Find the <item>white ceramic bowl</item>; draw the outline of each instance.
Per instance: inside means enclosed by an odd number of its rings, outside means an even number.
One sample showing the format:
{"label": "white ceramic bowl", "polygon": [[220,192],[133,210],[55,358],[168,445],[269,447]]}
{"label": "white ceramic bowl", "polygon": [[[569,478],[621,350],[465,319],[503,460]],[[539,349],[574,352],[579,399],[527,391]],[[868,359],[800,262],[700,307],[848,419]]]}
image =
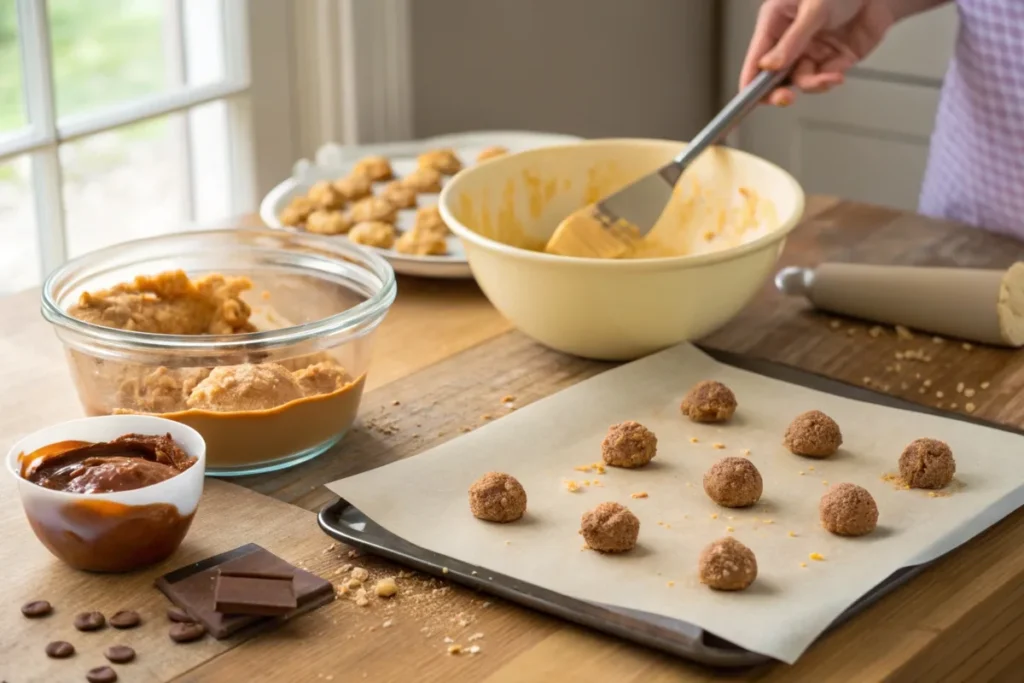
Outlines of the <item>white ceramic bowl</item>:
{"label": "white ceramic bowl", "polygon": [[[136,415],[116,415],[80,419],[57,424],[30,434],[13,445],[6,457],[7,469],[18,482],[18,490],[27,518],[37,537],[53,554],[75,568],[94,571],[128,571],[162,561],[177,549],[188,530],[202,494],[206,461],[206,447],[202,436],[189,426],[159,417]],[[169,435],[189,455],[198,458],[193,466],[169,479],[143,488],[120,492],[89,494],[70,493],[46,488],[22,478],[19,458],[47,445],[70,440],[94,442],[109,441],[129,433],[152,435]]]}
{"label": "white ceramic bowl", "polygon": [[[740,188],[752,189],[771,209],[772,216],[744,235],[742,242],[715,252],[695,238],[690,255],[630,260],[609,260],[555,256],[540,251],[563,217],[668,162],[686,143],[656,140],[618,139],[591,141],[527,151],[462,171],[443,189],[439,203],[444,220],[463,242],[472,273],[491,302],[524,333],[555,350],[597,359],[630,360],[680,342],[706,336],[736,315],[773,271],[787,234],[794,228],[803,213],[804,193],[792,176],[771,163],[744,152],[723,148],[710,149],[689,169],[680,184],[698,182],[702,192],[721,197],[740,197]],[[667,210],[655,231],[662,231],[662,223],[680,213]]]}

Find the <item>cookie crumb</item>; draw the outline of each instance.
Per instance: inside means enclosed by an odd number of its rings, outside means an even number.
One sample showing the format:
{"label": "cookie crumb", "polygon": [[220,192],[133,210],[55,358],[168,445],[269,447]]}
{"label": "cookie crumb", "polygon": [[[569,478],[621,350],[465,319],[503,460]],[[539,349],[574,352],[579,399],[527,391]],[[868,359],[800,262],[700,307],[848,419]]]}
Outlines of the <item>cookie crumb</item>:
{"label": "cookie crumb", "polygon": [[929,491],[928,494],[928,496],[933,498],[938,497],[938,494],[934,491]]}
{"label": "cookie crumb", "polygon": [[872,381],[872,380],[869,376],[865,376],[862,381],[866,385],[870,385]]}
{"label": "cookie crumb", "polygon": [[854,336],[856,333],[856,328],[849,328],[847,331],[847,335],[850,336]]}
{"label": "cookie crumb", "polygon": [[801,568],[805,568],[808,566],[806,562],[800,562],[799,565]]}
{"label": "cookie crumb", "polygon": [[711,513],[710,516],[711,519],[717,519],[719,515],[716,513]]}
{"label": "cookie crumb", "polygon": [[811,552],[809,556],[809,559],[816,561],[822,561],[825,559],[824,556],[819,553],[815,552]]}
{"label": "cookie crumb", "polygon": [[908,328],[902,325],[896,325],[895,330],[897,337],[904,340],[910,340],[914,338],[914,336]]}
{"label": "cookie crumb", "polygon": [[450,655],[457,655],[461,654],[462,650],[461,645],[457,644],[451,644],[447,649],[447,653]]}
{"label": "cookie crumb", "polygon": [[762,522],[763,524],[770,525],[774,524],[774,523],[773,519],[763,519]]}
{"label": "cookie crumb", "polygon": [[735,531],[734,527],[730,526],[727,526],[726,529],[727,532],[733,532]]}
{"label": "cookie crumb", "polygon": [[398,586],[393,578],[388,577],[378,581],[375,586],[374,589],[375,594],[380,597],[392,597],[398,593]]}
{"label": "cookie crumb", "polygon": [[751,449],[743,449],[742,453],[743,453],[744,456],[749,457],[751,454]]}
{"label": "cookie crumb", "polygon": [[880,336],[883,330],[880,326],[872,326],[868,331],[868,333],[871,337],[876,338]]}
{"label": "cookie crumb", "polygon": [[942,338],[938,336],[933,336],[932,339],[932,343],[937,344],[943,344],[945,340]]}
{"label": "cookie crumb", "polygon": [[646,492],[634,492],[636,493],[631,493],[631,498],[636,499],[644,498],[648,498],[648,493]]}
{"label": "cookie crumb", "polygon": [[366,581],[366,579],[370,576],[367,570],[361,567],[356,567],[351,570],[351,578],[360,582]]}
{"label": "cookie crumb", "polygon": [[840,328],[841,326],[841,321],[839,320],[831,320],[830,325],[831,329],[835,330]]}
{"label": "cookie crumb", "polygon": [[716,442],[712,444],[713,448],[720,450],[724,449],[726,448],[725,444]]}
{"label": "cookie crumb", "polygon": [[968,398],[969,398],[973,397],[976,393],[974,389],[970,388],[966,388],[963,392],[964,396]]}
{"label": "cookie crumb", "polygon": [[566,480],[564,483],[566,489],[570,492],[577,492],[581,490],[580,485],[574,480]]}
{"label": "cookie crumb", "polygon": [[504,403],[511,403],[515,401],[515,397],[511,395],[506,395],[501,398],[501,402]]}
{"label": "cookie crumb", "polygon": [[959,382],[956,386],[956,391],[958,394],[962,394],[964,392],[965,386],[963,382]]}
{"label": "cookie crumb", "polygon": [[392,620],[388,619],[390,620],[385,620],[382,624],[382,628],[390,628],[393,624]]}
{"label": "cookie crumb", "polygon": [[788,531],[787,534],[789,537],[793,538],[797,537],[797,534],[796,533],[792,531]]}
{"label": "cookie crumb", "polygon": [[446,567],[442,567],[442,572],[443,574],[447,574],[449,573],[449,569]]}
{"label": "cookie crumb", "polygon": [[965,405],[965,410],[969,413],[973,413],[976,409],[975,403],[969,402]]}
{"label": "cookie crumb", "polygon": [[469,642],[473,642],[484,638],[484,634],[481,632],[477,632],[468,637],[467,640]]}
{"label": "cookie crumb", "polygon": [[804,471],[800,471],[797,473],[801,476],[804,476],[805,474],[805,472]]}
{"label": "cookie crumb", "polygon": [[695,443],[699,443],[699,439],[696,437],[690,437],[689,439],[690,443],[697,444]]}
{"label": "cookie crumb", "polygon": [[979,385],[982,390],[987,390],[990,386],[990,382],[986,381],[984,381]]}
{"label": "cookie crumb", "polygon": [[971,351],[974,348],[972,344],[964,342],[962,345],[963,350],[967,351]]}
{"label": "cookie crumb", "polygon": [[940,399],[944,397],[944,392],[940,390],[936,392],[936,398],[938,398]]}

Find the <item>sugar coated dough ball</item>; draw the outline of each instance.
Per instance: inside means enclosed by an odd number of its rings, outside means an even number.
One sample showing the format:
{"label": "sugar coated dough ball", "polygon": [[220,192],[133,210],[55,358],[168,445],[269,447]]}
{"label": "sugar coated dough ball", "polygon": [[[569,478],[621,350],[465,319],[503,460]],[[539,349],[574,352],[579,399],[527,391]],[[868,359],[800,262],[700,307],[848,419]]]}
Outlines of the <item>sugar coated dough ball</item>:
{"label": "sugar coated dough ball", "polygon": [[832,486],[822,497],[819,504],[819,513],[822,526],[831,533],[842,536],[860,536],[870,533],[876,528],[878,519],[878,510],[876,502],[868,491],[862,487],[849,483],[841,483]]}
{"label": "sugar coated dough ball", "polygon": [[437,205],[422,207],[417,211],[414,226],[414,230],[423,233],[430,233],[435,234],[441,237],[446,237],[450,232],[441,215]]}
{"label": "sugar coated dough ball", "polygon": [[395,250],[401,253],[418,256],[443,255],[448,253],[446,240],[440,235],[426,231],[414,229],[403,233],[395,243]]}
{"label": "sugar coated dough ball", "polygon": [[899,469],[901,478],[910,488],[941,489],[948,485],[952,480],[956,470],[956,466],[952,451],[946,443],[935,439],[921,438],[910,443],[904,450],[899,459]]}
{"label": "sugar coated dough ball", "polygon": [[452,149],[441,149],[427,152],[418,157],[418,164],[420,168],[431,168],[445,175],[453,175],[462,170],[462,162]]}
{"label": "sugar coated dough ball", "polygon": [[352,227],[352,223],[348,216],[339,211],[317,210],[310,214],[306,221],[305,228],[306,232],[329,235],[345,234]]}
{"label": "sugar coated dough ball", "polygon": [[831,418],[823,412],[816,410],[811,410],[798,415],[791,423],[787,429],[784,438],[784,445],[794,454],[813,457],[827,457],[833,455],[839,448],[843,441],[839,425]]}
{"label": "sugar coated dough ball", "polygon": [[393,178],[393,171],[390,162],[385,157],[379,156],[369,156],[358,161],[352,171],[352,175],[365,177],[376,182],[389,180]]}
{"label": "sugar coated dough ball", "polygon": [[728,421],[733,415],[737,407],[737,401],[732,391],[722,383],[710,380],[705,380],[698,383],[690,389],[681,404],[681,412],[695,422],[710,423]]}
{"label": "sugar coated dough ball", "polygon": [[505,147],[501,146],[490,146],[481,151],[476,157],[476,161],[479,163],[508,154],[509,150]]}
{"label": "sugar coated dough ball", "polygon": [[417,203],[417,194],[415,190],[403,184],[402,181],[393,181],[382,189],[381,196],[398,209],[414,208]]}
{"label": "sugar coated dough ball", "polygon": [[374,221],[393,223],[397,216],[397,209],[388,201],[382,197],[372,196],[363,199],[355,203],[350,210],[350,218],[353,222]]}
{"label": "sugar coated dough ball", "polygon": [[401,183],[407,187],[419,193],[436,193],[441,191],[442,185],[442,175],[438,170],[428,167],[420,167],[401,179]]}
{"label": "sugar coated dough ball", "polygon": [[657,441],[655,434],[642,425],[634,421],[626,421],[610,427],[601,445],[602,457],[606,464],[617,467],[630,468],[641,467],[648,464],[656,455]]}
{"label": "sugar coated dough ball", "polygon": [[359,223],[353,227],[349,233],[349,238],[352,242],[363,245],[386,249],[391,248],[395,241],[395,228],[390,224],[378,221],[368,221]]}
{"label": "sugar coated dough ball", "polygon": [[469,502],[472,515],[482,520],[503,523],[511,522],[520,519],[527,509],[527,495],[521,484],[511,475],[495,472],[488,472],[469,487]]}
{"label": "sugar coated dough ball", "polygon": [[580,532],[589,547],[600,552],[617,553],[631,550],[636,546],[640,525],[639,519],[627,508],[615,502],[603,502],[582,515]]}
{"label": "sugar coated dough ball", "polygon": [[346,200],[351,202],[359,200],[372,195],[372,181],[365,176],[359,175],[353,175],[334,181],[334,187],[338,193],[342,195]]}
{"label": "sugar coated dough ball", "polygon": [[703,480],[703,486],[706,493],[713,501],[725,507],[735,508],[751,506],[759,500],[763,491],[763,482],[759,471],[748,459],[740,457],[726,457],[713,464],[705,474]]}
{"label": "sugar coated dough ball", "polygon": [[732,537],[723,537],[711,543],[701,551],[698,563],[699,577],[701,582],[713,589],[727,591],[743,590],[750,586],[756,578],[758,569],[756,558],[752,550]]}
{"label": "sugar coated dough ball", "polygon": [[327,181],[320,181],[313,185],[307,193],[308,198],[316,204],[320,209],[331,210],[339,209],[343,207],[347,200],[334,186],[333,184]]}

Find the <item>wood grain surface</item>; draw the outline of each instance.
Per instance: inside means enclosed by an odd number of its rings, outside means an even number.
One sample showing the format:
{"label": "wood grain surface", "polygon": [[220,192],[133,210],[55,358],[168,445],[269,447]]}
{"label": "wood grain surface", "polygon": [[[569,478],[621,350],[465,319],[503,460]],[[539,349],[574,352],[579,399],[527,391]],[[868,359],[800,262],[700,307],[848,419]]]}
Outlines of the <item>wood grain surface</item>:
{"label": "wood grain surface", "polygon": [[[394,600],[373,599],[366,608],[346,598],[286,628],[191,650],[151,641],[143,637],[139,665],[121,667],[122,680],[235,681],[244,672],[247,680],[372,681],[1020,680],[1024,665],[1024,514],[1019,511],[819,642],[794,667],[768,666],[739,674],[721,674],[457,588],[413,576],[398,579],[402,590]],[[240,490],[235,485],[211,481],[189,546],[169,564],[183,564],[186,553],[216,551],[254,540],[340,584],[344,564],[367,566],[373,577],[397,574],[401,569],[371,558],[350,558],[343,547],[329,550],[311,512],[330,500],[324,482],[407,457],[502,416],[506,394],[523,406],[613,366],[557,354],[511,330],[471,283],[400,280],[399,298],[380,330],[358,428],[336,449],[293,470],[235,480],[291,506]],[[786,363],[931,405],[973,402],[976,416],[1024,427],[1024,353],[935,342],[929,336],[901,339],[892,330],[871,333],[872,325],[809,313],[803,303],[776,294],[769,283],[739,317],[704,342],[717,347]],[[803,224],[791,237],[780,266],[829,260],[999,268],[1024,257],[1024,244],[891,210],[814,197]],[[18,550],[0,553],[19,581],[2,585],[4,618],[0,618],[0,680],[33,680],[23,672],[41,671],[37,646],[4,650],[5,643],[19,641],[24,622],[16,608],[30,595],[113,610],[118,599],[149,608],[160,597],[148,587],[149,576],[110,578],[63,569],[32,541],[9,485],[0,486],[0,518],[18,536]],[[38,315],[37,292],[0,300],[0,374],[8,391],[0,398],[0,448],[41,425],[80,415],[59,346]],[[898,361],[895,354],[924,349],[930,361]],[[449,645],[480,646],[480,654],[448,655]],[[956,391],[961,382],[976,393],[969,399]],[[162,628],[153,630],[152,641],[167,637]]]}

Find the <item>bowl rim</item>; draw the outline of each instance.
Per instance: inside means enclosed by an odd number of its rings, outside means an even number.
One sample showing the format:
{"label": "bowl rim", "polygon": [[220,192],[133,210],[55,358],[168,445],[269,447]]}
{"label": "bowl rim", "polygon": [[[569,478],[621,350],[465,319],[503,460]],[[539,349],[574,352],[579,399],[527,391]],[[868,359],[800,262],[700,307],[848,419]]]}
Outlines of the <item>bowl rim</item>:
{"label": "bowl rim", "polygon": [[[6,470],[20,484],[30,485],[44,495],[71,501],[93,500],[119,502],[123,502],[125,495],[140,491],[158,494],[178,478],[188,475],[194,470],[202,473],[199,478],[201,487],[204,480],[207,460],[206,441],[198,431],[189,425],[153,415],[139,415],[109,415],[84,417],[50,424],[35,430],[19,438],[8,450],[5,459]],[[40,434],[60,427],[70,429],[78,425],[100,421],[113,423],[126,417],[139,418],[154,425],[153,434],[146,435],[161,435],[160,432],[169,433],[169,430],[155,429],[158,424],[188,432],[202,447],[199,453],[187,452],[197,460],[191,467],[168,479],[136,489],[102,493],[76,493],[43,487],[21,476],[21,467],[16,465],[22,444]]]}
{"label": "bowl rim", "polygon": [[[284,234],[280,229],[262,228],[225,228],[174,233],[122,242],[90,252],[66,262],[47,275],[42,288],[41,313],[46,320],[58,327],[79,333],[91,339],[117,345],[127,344],[134,348],[149,349],[244,351],[264,350],[292,345],[319,336],[347,331],[374,320],[379,322],[396,298],[397,280],[392,266],[378,254],[354,244],[346,244],[321,235],[303,234],[298,238],[326,247],[329,251],[340,250],[365,261],[367,269],[382,282],[380,289],[362,302],[351,308],[321,319],[279,329],[237,334],[207,335],[165,334],[124,330],[94,324],[71,317],[54,299],[53,291],[58,281],[81,269],[101,265],[118,251],[147,244],[156,244],[185,235],[200,239],[206,236],[230,235],[279,238]],[[324,261],[331,260],[324,256],[309,256]]]}
{"label": "bowl rim", "polygon": [[494,159],[490,163],[465,169],[451,179],[440,192],[438,204],[442,217],[451,230],[461,239],[483,248],[537,263],[557,263],[567,267],[636,271],[671,270],[709,265],[734,259],[748,253],[761,250],[784,239],[799,223],[804,213],[806,198],[802,187],[790,173],[770,161],[745,151],[719,145],[714,147],[764,165],[776,172],[791,189],[796,200],[794,210],[782,220],[776,229],[752,241],[733,247],[710,253],[641,259],[607,259],[588,257],[571,257],[535,251],[503,243],[484,236],[467,227],[456,218],[450,206],[461,184],[476,173],[494,170],[510,160],[531,156],[561,152],[583,146],[662,146],[668,144],[685,147],[686,142],[654,138],[601,138],[525,151]]}

